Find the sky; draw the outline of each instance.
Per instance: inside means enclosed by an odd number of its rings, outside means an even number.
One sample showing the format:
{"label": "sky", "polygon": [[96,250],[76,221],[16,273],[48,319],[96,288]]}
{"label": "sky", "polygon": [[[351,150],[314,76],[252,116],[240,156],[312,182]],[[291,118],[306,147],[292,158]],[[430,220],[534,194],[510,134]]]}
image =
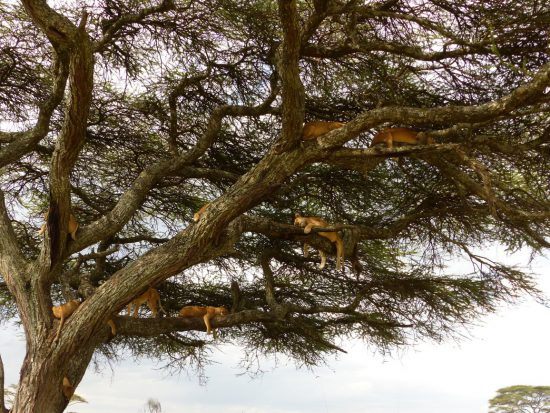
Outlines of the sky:
{"label": "sky", "polygon": [[[497,313],[484,317],[458,341],[447,341],[441,344],[426,342],[383,356],[377,353],[375,348],[358,341],[343,343],[348,353],[329,359],[327,365],[310,370],[296,368],[292,361],[282,358],[264,361],[261,366],[265,372],[255,379],[243,374],[238,364],[243,355],[242,350],[234,346],[221,346],[213,350],[214,363],[206,368],[207,384],[202,386],[192,372],[171,376],[153,361],[128,359],[116,363],[97,374],[91,366],[76,391],[90,403],[70,406],[67,412],[90,413],[104,412],[133,413],[142,412],[148,397],[160,400],[163,413],[358,413],[479,413],[488,411],[488,402],[499,388],[515,384],[550,385],[550,327],[550,310],[528,298],[518,305],[501,307]],[[0,350],[6,369],[6,385],[17,382],[25,347],[23,333],[14,326],[5,324],[0,327]],[[544,258],[535,260],[532,270],[538,276],[540,288],[550,297],[550,260]],[[506,258],[507,263],[526,263],[525,253]]]}

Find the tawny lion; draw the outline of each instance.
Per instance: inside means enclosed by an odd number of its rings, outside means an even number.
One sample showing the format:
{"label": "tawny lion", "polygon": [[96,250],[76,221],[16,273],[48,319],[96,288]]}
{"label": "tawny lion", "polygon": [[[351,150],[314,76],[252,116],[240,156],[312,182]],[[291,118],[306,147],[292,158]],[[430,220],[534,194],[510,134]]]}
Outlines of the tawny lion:
{"label": "tawny lion", "polygon": [[383,143],[391,150],[394,146],[426,144],[434,144],[435,142],[433,138],[429,137],[419,137],[418,132],[405,128],[398,127],[394,128],[389,128],[381,131],[376,134],[373,139],[370,146],[374,146]]}
{"label": "tawny lion", "polygon": [[312,140],[333,130],[344,126],[346,123],[338,122],[314,121],[305,123],[302,132],[302,140]]}
{"label": "tawny lion", "polygon": [[74,393],[75,389],[72,385],[69,379],[65,376],[62,381],[62,391],[67,400],[71,399]]}
{"label": "tawny lion", "polygon": [[143,304],[146,303],[153,315],[153,317],[156,317],[159,311],[159,309],[166,314],[166,312],[162,306],[160,300],[160,295],[158,291],[154,288],[150,286],[145,292],[131,301],[127,306],[127,312],[130,316],[133,306],[133,317],[136,318],[138,314],[139,307]]}
{"label": "tawny lion", "polygon": [[[314,227],[330,227],[329,223],[321,218],[317,217],[304,217],[297,213],[295,215],[294,225],[304,227],[304,233],[309,234]],[[344,259],[344,244],[342,239],[337,232],[320,232],[317,234],[328,239],[333,243],[336,243],[337,254],[336,267],[337,270],[341,270]],[[321,262],[319,266],[320,270],[324,268],[326,263],[326,255],[324,251],[318,250],[321,257]],[[310,244],[304,243],[304,257],[308,257],[309,245]]]}
{"label": "tawny lion", "polygon": [[194,222],[200,221],[199,220],[200,218],[210,204],[211,203],[208,203],[204,205],[196,212],[195,213],[193,217]]}
{"label": "tawny lion", "polygon": [[[76,233],[78,229],[79,225],[79,224],[76,220],[75,216],[72,214],[70,214],[68,226],[68,232],[73,240],[76,240]],[[38,233],[40,236],[43,235],[46,230],[47,226],[48,213],[47,211],[44,215],[44,219],[46,222],[43,223]]]}
{"label": "tawny lion", "polygon": [[78,308],[81,303],[77,300],[70,300],[70,301],[62,305],[52,307],[53,316],[61,320],[60,321],[54,341],[58,339],[60,332],[63,326],[66,319]]}
{"label": "tawny lion", "polygon": [[217,315],[224,316],[228,314],[228,310],[224,306],[219,307],[205,306],[184,306],[179,312],[179,317],[186,317],[190,318],[197,317],[203,317],[203,319],[207,329],[207,333],[213,332],[213,329],[211,328],[210,319]]}

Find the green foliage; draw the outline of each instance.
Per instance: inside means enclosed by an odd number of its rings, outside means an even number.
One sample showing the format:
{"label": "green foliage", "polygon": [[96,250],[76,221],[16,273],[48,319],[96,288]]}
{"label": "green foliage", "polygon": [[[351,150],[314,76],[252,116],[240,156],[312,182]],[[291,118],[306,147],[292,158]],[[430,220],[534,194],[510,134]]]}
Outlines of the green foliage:
{"label": "green foliage", "polygon": [[[344,149],[367,149],[376,130],[389,126],[403,126],[435,133],[437,142],[457,146],[457,152],[401,156],[400,162],[385,160],[368,171],[362,158],[332,164],[329,156],[305,165],[245,213],[267,225],[268,231],[246,231],[228,252],[194,266],[158,285],[164,305],[172,317],[184,305],[233,305],[230,284],[237,281],[243,297],[238,310],[270,312],[260,257],[270,250],[276,300],[300,307],[282,322],[255,322],[219,331],[220,339],[243,345],[249,358],[262,353],[284,353],[307,365],[321,362],[341,338],[360,337],[384,350],[422,338],[441,340],[504,302],[512,302],[524,294],[539,295],[528,270],[505,265],[482,256],[488,241],[510,252],[526,246],[535,254],[547,246],[550,232],[549,113],[547,92],[511,112],[466,124],[429,116],[416,123],[406,118],[398,125],[378,122],[344,145]],[[213,112],[226,105],[261,105],[281,74],[276,58],[282,35],[276,0],[176,0],[174,9],[121,24],[114,36],[96,54],[92,105],[83,146],[70,176],[72,209],[83,228],[105,217],[148,167],[172,160],[174,147],[180,155],[190,153],[207,133]],[[472,107],[507,95],[548,62],[548,6],[537,0],[408,2],[337,1],[321,2],[297,1],[301,28],[313,28],[301,47],[300,74],[306,92],[305,120],[351,121],[376,108]],[[81,295],[83,279],[96,289],[120,271],[193,225],[192,216],[202,205],[229,193],[243,176],[257,166],[281,133],[281,96],[260,116],[224,116],[211,144],[199,159],[157,180],[120,231],[89,247],[96,252],[119,246],[118,252],[99,258],[68,257],[59,269],[64,276],[78,267],[67,289]],[[50,91],[54,51],[20,5],[0,3],[0,117],[16,129],[34,123],[37,110]],[[16,237],[26,259],[39,259],[42,239],[37,236],[50,191],[50,165],[66,114],[61,104],[53,113],[46,138],[0,172],[0,186]],[[304,239],[288,230],[296,210],[359,230],[355,257],[348,253],[345,273],[335,271],[331,257],[324,271],[317,269],[318,255],[304,258],[300,250]],[[176,331],[154,337],[118,336],[99,349],[108,358],[120,351],[163,359],[171,366],[204,365],[208,343],[201,331]],[[135,16],[159,2],[111,0],[90,3],[87,32],[96,43],[124,16]],[[17,317],[15,302],[0,273],[0,321]],[[451,274],[446,264],[458,258],[471,260],[470,273]],[[69,1],[58,8],[73,22],[79,21],[82,6]],[[50,295],[57,303],[62,297],[61,277],[56,277]],[[10,146],[11,135],[0,132],[0,151]],[[333,245],[317,236],[312,242],[330,252]],[[320,20],[315,14],[316,3],[331,8]],[[364,267],[360,275],[352,271],[351,257]]]}
{"label": "green foliage", "polygon": [[550,412],[550,386],[534,386],[517,385],[513,386],[507,387],[498,390],[496,396],[489,401],[490,413],[546,413]]}

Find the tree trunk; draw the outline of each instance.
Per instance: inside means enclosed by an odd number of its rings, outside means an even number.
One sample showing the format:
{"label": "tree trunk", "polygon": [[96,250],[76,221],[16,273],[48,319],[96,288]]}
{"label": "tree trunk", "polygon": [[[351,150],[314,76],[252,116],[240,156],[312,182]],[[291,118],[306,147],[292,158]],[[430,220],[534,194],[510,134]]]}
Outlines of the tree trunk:
{"label": "tree trunk", "polygon": [[70,398],[66,397],[63,392],[63,378],[67,377],[72,386],[76,387],[84,375],[99,341],[102,341],[102,335],[89,332],[87,342],[80,342],[64,327],[58,341],[53,342],[56,325],[55,322],[53,328],[37,338],[27,339],[27,351],[21,372],[17,394],[11,413],[61,413],[66,408]]}
{"label": "tree trunk", "polygon": [[63,378],[67,377],[73,388],[80,382],[90,361],[97,343],[95,342],[80,346],[73,343],[73,337],[67,336],[52,344],[52,333],[35,348],[28,345],[26,354],[21,371],[19,386],[14,404],[11,413],[60,413],[64,411],[70,399],[63,394]]}
{"label": "tree trunk", "polygon": [[8,412],[6,408],[5,408],[4,387],[4,371],[3,362],[1,356],[0,357],[0,413],[6,413]]}
{"label": "tree trunk", "polygon": [[23,366],[18,390],[14,405],[12,409],[12,413],[36,413],[40,412],[49,413],[53,413],[62,412],[66,406],[67,402],[62,393],[62,377],[59,376],[59,365],[53,364],[46,354],[34,355],[27,353]]}

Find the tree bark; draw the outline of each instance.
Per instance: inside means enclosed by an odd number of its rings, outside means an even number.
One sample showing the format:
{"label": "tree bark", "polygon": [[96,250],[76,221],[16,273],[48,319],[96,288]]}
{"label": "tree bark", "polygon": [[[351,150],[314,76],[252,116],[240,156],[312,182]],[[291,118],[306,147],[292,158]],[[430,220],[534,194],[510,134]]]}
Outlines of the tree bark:
{"label": "tree bark", "polygon": [[76,386],[82,378],[90,361],[97,343],[93,341],[81,346],[74,342],[70,342],[74,338],[68,337],[58,343],[52,343],[52,334],[41,342],[36,341],[27,346],[27,353],[23,363],[17,395],[11,413],[50,413],[63,412],[69,401],[62,392],[63,377],[67,377],[71,383]]}
{"label": "tree bark", "polygon": [[[303,44],[325,16],[328,6],[327,1],[315,1],[316,14],[305,31],[301,29],[296,0],[278,0],[283,40],[277,55],[277,67],[282,82],[282,134],[277,147],[271,147],[262,160],[241,176],[229,174],[234,184],[208,208],[200,221],[187,227],[167,242],[149,251],[121,269],[93,292],[66,322],[58,341],[53,340],[56,324],[52,322],[50,288],[61,272],[61,264],[68,255],[115,236],[144,202],[149,192],[163,177],[180,173],[194,164],[214,143],[225,116],[259,115],[267,112],[278,93],[274,87],[266,102],[256,107],[222,105],[213,110],[204,133],[187,153],[179,154],[176,137],[178,130],[174,96],[170,102],[173,157],[143,170],[111,210],[79,233],[78,241],[66,243],[67,225],[71,210],[69,177],[84,141],[93,88],[94,50],[101,50],[109,39],[115,39],[124,22],[135,21],[149,14],[171,9],[175,6],[168,1],[113,24],[102,40],[93,45],[85,30],[86,18],[85,12],[78,27],[49,7],[45,0],[23,0],[23,4],[34,22],[48,38],[55,52],[58,65],[52,95],[41,110],[36,127],[26,135],[20,146],[13,144],[0,153],[0,167],[27,152],[46,134],[50,116],[61,100],[67,83],[69,88],[63,127],[58,137],[50,168],[50,213],[47,237],[39,260],[31,266],[21,253],[0,192],[0,247],[0,272],[17,303],[27,340],[27,353],[22,367],[19,387],[12,413],[59,413],[69,404],[62,391],[62,378],[67,377],[74,387],[79,384],[96,347],[107,338],[106,320],[148,285],[162,281],[193,266],[229,251],[243,231],[239,225],[270,236],[301,241],[308,240],[328,251],[335,247],[328,240],[312,235],[304,236],[298,228],[274,224],[242,215],[280,187],[303,166],[319,161],[367,172],[390,154],[416,153],[421,156],[428,151],[436,153],[453,150],[452,146],[434,145],[430,148],[364,149],[338,148],[363,131],[386,122],[429,124],[479,121],[509,113],[545,90],[550,82],[550,63],[543,67],[530,82],[501,99],[477,106],[452,106],[429,108],[380,108],[364,112],[342,128],[312,141],[299,144],[305,101],[304,87],[300,78],[300,50],[314,55],[323,51],[312,50]],[[266,300],[272,311],[244,310],[213,322],[214,328],[261,321],[280,321],[287,312],[342,311],[342,307],[314,307],[304,309],[276,300],[273,276],[267,259],[263,262],[266,282]],[[202,321],[169,318],[141,320],[114,317],[120,334],[145,336],[177,331],[205,329]],[[389,237],[404,229],[423,214],[418,213],[397,220],[384,228],[358,228],[351,238]],[[480,198],[489,198],[488,192],[465,174],[459,175],[452,163],[434,162],[443,172],[447,171]],[[239,292],[237,284],[234,289],[234,310],[239,309]],[[353,256],[355,242],[348,242],[345,256]],[[0,384],[3,389],[3,370],[0,358]],[[505,213],[506,205],[495,203]],[[5,409],[1,396],[0,413]],[[219,245],[221,233],[227,234]]]}
{"label": "tree bark", "polygon": [[4,369],[3,362],[1,356],[0,357],[0,413],[7,413],[8,411],[5,406],[4,385]]}

